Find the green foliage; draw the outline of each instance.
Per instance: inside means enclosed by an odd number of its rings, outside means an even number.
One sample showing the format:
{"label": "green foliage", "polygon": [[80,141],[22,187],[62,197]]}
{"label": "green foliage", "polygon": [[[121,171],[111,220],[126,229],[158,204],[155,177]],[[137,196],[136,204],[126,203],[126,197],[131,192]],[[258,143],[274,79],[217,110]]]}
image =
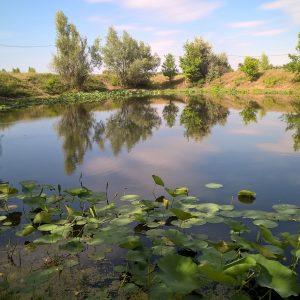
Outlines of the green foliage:
{"label": "green foliage", "polygon": [[55,75],[49,74],[48,76],[44,76],[40,78],[40,83],[41,87],[43,90],[51,95],[56,95],[61,94],[67,91],[68,90],[68,86],[62,82],[62,81],[59,77]]}
{"label": "green foliage", "polygon": [[[15,197],[36,210],[29,209],[24,216],[30,224],[13,225],[7,212],[0,212],[0,233],[9,230],[16,233],[22,245],[24,236],[28,241],[24,247],[35,247],[34,258],[36,264],[39,259],[39,249],[43,250],[46,244],[48,256],[55,252],[56,257],[51,264],[44,263],[40,269],[36,268],[12,276],[6,268],[3,269],[0,284],[0,290],[23,297],[29,293],[36,295],[36,290],[47,291],[52,288],[57,289],[57,282],[63,280],[73,267],[73,282],[82,272],[86,273],[95,260],[99,262],[106,260],[105,264],[115,264],[108,254],[112,249],[123,256],[116,261],[123,264],[115,267],[111,278],[100,283],[106,287],[112,283],[112,295],[114,299],[123,292],[129,297],[142,292],[151,299],[201,299],[204,293],[218,286],[225,290],[224,298],[239,299],[261,299],[267,294],[285,298],[292,296],[298,297],[300,292],[299,276],[297,266],[300,250],[299,234],[284,233],[275,235],[262,223],[281,225],[285,221],[299,223],[300,206],[288,204],[278,204],[273,206],[273,211],[238,210],[232,205],[199,202],[197,198],[187,196],[187,188],[168,188],[161,177],[152,175],[154,182],[164,191],[174,198],[170,207],[164,205],[164,201],[146,200],[137,195],[123,195],[118,204],[107,204],[104,197],[93,199],[92,195],[98,194],[82,186],[68,189],[63,192],[60,186],[56,189],[50,186],[43,186],[47,193],[40,192],[41,187],[33,180],[21,182],[22,192],[10,196],[10,191],[18,191],[7,183],[1,190],[8,202]],[[215,235],[209,236],[197,233],[207,223],[220,223],[228,229],[228,240],[220,240]],[[244,224],[244,219],[255,219],[249,228]],[[42,204],[31,200],[39,197],[45,199]],[[240,191],[239,194],[254,195],[252,191]],[[59,206],[51,199],[61,197]],[[257,241],[251,241],[259,232],[261,238]],[[80,257],[85,257],[87,269]],[[168,227],[171,218],[173,227]],[[86,275],[84,284],[89,284]],[[86,290],[85,297],[91,296]],[[182,228],[191,228],[188,232]],[[100,275],[93,273],[93,278]],[[54,277],[59,274],[58,281]],[[23,210],[23,204],[19,209]]]}
{"label": "green foliage", "polygon": [[296,52],[297,50],[298,54],[289,54],[289,57],[291,61],[286,65],[285,66],[286,69],[297,74],[296,75],[298,78],[300,75],[300,32],[298,35],[298,43],[296,47]]}
{"label": "green foliage", "polygon": [[13,76],[7,72],[1,72],[0,75],[0,96],[5,97],[27,96],[31,95],[31,92],[25,85],[21,80]]}
{"label": "green foliage", "polygon": [[168,53],[170,54],[165,55],[165,60],[162,65],[162,72],[164,76],[168,77],[169,81],[170,81],[175,77],[178,72],[177,66],[176,65],[175,58],[172,54]]}
{"label": "green foliage", "polygon": [[149,46],[132,38],[125,30],[120,38],[113,27],[109,27],[105,45],[101,50],[103,56],[103,60],[107,68],[111,71],[115,73],[121,86],[134,86],[134,87],[147,84],[151,75],[153,74],[160,63],[160,59],[156,54],[152,56],[150,46]]}
{"label": "green foliage", "polygon": [[19,68],[13,68],[12,71],[12,73],[19,74],[17,73],[21,73],[21,72]]}
{"label": "green foliage", "polygon": [[259,74],[259,61],[258,59],[247,56],[247,58],[246,56],[243,63],[240,67],[240,70],[246,74],[249,80],[253,81],[254,80],[258,78]]}
{"label": "green foliage", "polygon": [[35,68],[31,67],[28,68],[28,73],[34,73],[32,74],[36,73],[36,72]]}
{"label": "green foliage", "polygon": [[72,88],[81,89],[93,68],[93,67],[101,67],[100,44],[100,40],[96,39],[92,47],[89,47],[87,43],[87,39],[81,36],[73,24],[69,24],[66,16],[60,10],[56,15],[56,27],[57,35],[56,42],[57,52],[53,59],[53,65],[55,70],[68,85]]}
{"label": "green foliage", "polygon": [[263,52],[259,61],[259,71],[262,72],[263,72],[271,68],[271,65],[270,65],[268,56],[264,53]]}
{"label": "green foliage", "polygon": [[273,87],[279,82],[280,82],[281,79],[277,77],[269,76],[263,80],[263,84],[264,83],[266,87]]}
{"label": "green foliage", "polygon": [[191,42],[186,42],[184,45],[184,49],[185,53],[180,59],[180,66],[187,81],[191,83],[195,83],[201,80],[206,80],[210,81],[220,76],[226,72],[230,71],[231,69],[228,63],[226,55],[224,54],[217,55],[212,52],[212,48],[210,44],[205,41],[201,38],[196,38]]}

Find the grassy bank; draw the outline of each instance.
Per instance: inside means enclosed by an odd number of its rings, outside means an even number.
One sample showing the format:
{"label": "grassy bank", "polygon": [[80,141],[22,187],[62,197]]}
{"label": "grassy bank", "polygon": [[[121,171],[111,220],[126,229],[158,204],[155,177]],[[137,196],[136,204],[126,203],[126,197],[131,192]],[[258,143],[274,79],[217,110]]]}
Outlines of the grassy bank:
{"label": "grassy bank", "polygon": [[221,95],[300,95],[300,82],[296,82],[293,74],[281,69],[267,70],[260,78],[255,81],[251,82],[246,78],[244,74],[238,71],[228,73],[208,84],[196,86],[187,86],[182,75],[177,75],[172,81],[168,81],[163,75],[159,74],[153,76],[148,87],[141,89],[122,89],[116,85],[112,85],[113,81],[109,74],[93,75],[89,78],[83,87],[83,91],[78,92],[70,89],[64,85],[57,75],[53,74],[21,73],[19,74],[0,72],[0,111],[5,111],[33,105],[52,104],[99,102],[110,99],[119,99],[155,96],[181,95],[185,96],[206,94]]}

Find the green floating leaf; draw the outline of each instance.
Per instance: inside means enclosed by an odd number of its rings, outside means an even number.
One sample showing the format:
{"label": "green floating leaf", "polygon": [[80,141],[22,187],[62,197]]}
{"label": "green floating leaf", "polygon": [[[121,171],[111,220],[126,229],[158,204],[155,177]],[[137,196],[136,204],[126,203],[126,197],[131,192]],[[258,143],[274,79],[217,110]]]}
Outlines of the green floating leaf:
{"label": "green floating leaf", "polygon": [[66,193],[74,197],[77,196],[86,196],[90,194],[91,192],[90,190],[84,187],[75,187],[77,188],[68,189],[64,191]]}
{"label": "green floating leaf", "polygon": [[179,219],[184,221],[192,218],[196,218],[191,213],[183,211],[183,210],[176,208],[172,208],[170,211]]}
{"label": "green floating leaf", "polygon": [[53,224],[45,224],[38,227],[39,232],[40,231],[51,231],[56,229],[60,226]]}
{"label": "green floating leaf", "polygon": [[298,206],[291,204],[277,204],[272,206],[274,210],[281,214],[291,215],[296,214],[298,214],[300,212],[300,208]]}
{"label": "green floating leaf", "polygon": [[37,188],[38,188],[37,182],[34,180],[28,180],[24,181],[21,181],[20,183],[24,190],[31,192],[33,190]]}
{"label": "green floating leaf", "polygon": [[142,245],[140,241],[139,237],[134,236],[130,236],[125,239],[127,240],[118,245],[122,248],[130,249],[133,250],[141,247]]}
{"label": "green floating leaf", "polygon": [[60,271],[62,270],[62,266],[55,266],[53,267],[39,271],[32,272],[32,273],[27,276],[25,280],[25,284],[28,285],[35,287],[49,280],[55,273]]}
{"label": "green floating leaf", "polygon": [[245,274],[250,269],[256,266],[256,261],[254,258],[250,257],[244,257],[244,258],[237,260],[231,263],[226,265],[224,268],[224,273],[231,276],[236,277]]}
{"label": "green floating leaf", "polygon": [[277,261],[267,259],[261,255],[257,254],[258,255],[248,255],[255,259],[260,266],[260,272],[257,278],[257,283],[261,286],[273,289],[283,298],[287,298],[291,296],[298,296],[300,292],[300,285],[298,281],[297,274],[293,271],[279,262]]}
{"label": "green floating leaf", "polygon": [[81,252],[85,249],[84,245],[79,241],[70,241],[64,245],[60,245],[60,247],[59,248],[67,251],[74,254],[77,254]]}
{"label": "green floating leaf", "polygon": [[125,195],[121,197],[120,200],[123,201],[132,201],[139,200],[140,198],[140,196],[138,195]]}
{"label": "green floating leaf", "polygon": [[261,235],[264,239],[266,241],[283,249],[287,247],[288,246],[288,242],[283,242],[278,239],[274,237],[270,230],[266,227],[262,225],[260,227],[260,231]]}
{"label": "green floating leaf", "polygon": [[254,225],[261,226],[261,225],[266,227],[267,228],[274,228],[278,226],[279,225],[275,222],[269,220],[263,219],[265,220],[257,220],[253,221],[253,223]]}
{"label": "green floating leaf", "polygon": [[193,262],[191,258],[181,256],[177,254],[171,254],[163,257],[158,261],[158,266],[161,271],[159,274],[159,276],[165,285],[175,293],[182,295],[187,294],[200,287],[201,282],[199,276],[199,271],[197,265]]}
{"label": "green floating leaf", "polygon": [[219,189],[225,187],[221,184],[215,183],[211,183],[207,184],[204,186],[210,189]]}
{"label": "green floating leaf", "polygon": [[27,236],[34,232],[36,229],[31,225],[24,225],[23,229],[22,230],[22,231],[17,232],[16,235],[19,236]]}
{"label": "green floating leaf", "polygon": [[202,264],[204,265],[200,265],[199,268],[200,272],[204,274],[208,279],[213,281],[226,284],[233,285],[237,284],[237,281],[231,276],[227,274],[223,271],[219,271],[217,270],[213,267],[207,264]]}
{"label": "green floating leaf", "polygon": [[0,194],[10,195],[17,194],[18,192],[18,190],[16,189],[17,188],[11,187],[7,184],[0,184]]}
{"label": "green floating leaf", "polygon": [[36,224],[51,223],[50,213],[49,215],[49,213],[45,211],[40,211],[42,212],[37,213],[34,218],[33,223]]}
{"label": "green floating leaf", "polygon": [[160,177],[156,175],[152,175],[152,177],[153,179],[156,184],[164,187],[164,182],[163,181]]}
{"label": "green floating leaf", "polygon": [[248,190],[241,190],[238,192],[238,196],[250,196],[255,197],[256,195],[256,193],[252,191]]}
{"label": "green floating leaf", "polygon": [[0,222],[1,222],[6,219],[7,219],[7,216],[0,216]]}
{"label": "green floating leaf", "polygon": [[54,233],[52,234],[48,234],[44,235],[37,239],[33,241],[33,243],[40,244],[54,244],[58,242],[59,240],[63,239],[63,236],[59,234]]}
{"label": "green floating leaf", "polygon": [[252,191],[248,190],[242,190],[238,192],[238,200],[242,203],[249,204],[254,202],[256,198],[256,193]]}
{"label": "green floating leaf", "polygon": [[89,253],[88,257],[93,260],[97,261],[101,261],[101,260],[105,259],[106,254],[103,252],[98,252],[90,254]]}

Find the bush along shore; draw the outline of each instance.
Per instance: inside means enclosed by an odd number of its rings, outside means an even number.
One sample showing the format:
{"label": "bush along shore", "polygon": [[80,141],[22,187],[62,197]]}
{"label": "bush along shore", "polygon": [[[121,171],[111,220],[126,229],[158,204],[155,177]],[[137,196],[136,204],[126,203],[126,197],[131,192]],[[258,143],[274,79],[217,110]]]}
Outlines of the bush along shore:
{"label": "bush along shore", "polygon": [[62,95],[49,96],[10,98],[0,98],[0,112],[1,112],[37,105],[71,104],[78,103],[93,103],[102,102],[108,100],[114,100],[136,98],[149,97],[179,95],[191,96],[192,95],[211,95],[215,96],[230,95],[288,95],[298,97],[299,94],[290,90],[285,91],[271,90],[264,90],[256,89],[252,90],[248,89],[226,88],[217,85],[209,88],[202,89],[198,88],[174,89],[129,89],[104,91],[84,92],[67,92],[60,94]]}
{"label": "bush along shore", "polygon": [[[187,187],[169,188],[159,176],[153,175],[155,186],[153,193],[155,199],[147,200],[138,195],[126,194],[117,198],[109,199],[107,191],[102,193],[92,191],[81,183],[79,187],[63,190],[61,186],[38,185],[35,181],[21,181],[22,192],[5,182],[1,183],[0,188],[2,208],[0,214],[0,232],[2,240],[7,241],[7,261],[1,264],[0,291],[0,299],[40,299],[39,297],[55,297],[55,292],[62,297],[76,297],[80,299],[126,299],[209,299],[214,296],[220,299],[296,299],[300,292],[299,276],[300,240],[299,231],[289,232],[285,228],[295,228],[300,221],[300,207],[292,204],[275,204],[270,211],[250,209],[237,211],[233,203],[224,204],[204,203],[197,198],[190,195]],[[238,201],[250,203],[255,200],[256,195],[254,191],[242,190],[237,193]],[[90,268],[90,262],[97,265],[97,271],[92,278],[92,282],[87,282],[88,277],[84,270]],[[26,262],[22,261],[22,250],[32,253],[32,265],[26,268]],[[221,226],[224,238],[206,229]],[[103,279],[105,263],[111,266],[111,273]],[[222,184],[210,183],[205,186],[211,189],[223,188]],[[46,258],[39,254],[46,247]]]}

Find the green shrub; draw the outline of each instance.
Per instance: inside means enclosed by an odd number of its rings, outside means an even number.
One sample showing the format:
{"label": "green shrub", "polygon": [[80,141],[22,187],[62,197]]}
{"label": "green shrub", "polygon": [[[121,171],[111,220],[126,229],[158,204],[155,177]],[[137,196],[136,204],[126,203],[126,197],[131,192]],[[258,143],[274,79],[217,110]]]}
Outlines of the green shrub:
{"label": "green shrub", "polygon": [[66,92],[69,89],[68,86],[63,83],[57,75],[51,74],[46,74],[46,76],[42,77],[40,77],[41,82],[41,86],[42,90],[52,95],[59,94]]}
{"label": "green shrub", "polygon": [[103,83],[97,78],[95,78],[91,76],[89,76],[89,77],[86,81],[83,86],[83,91],[88,92],[98,91],[102,91],[106,89]]}
{"label": "green shrub", "polygon": [[247,56],[248,57],[245,57],[244,63],[240,66],[240,70],[246,74],[248,78],[252,81],[258,78],[259,76],[259,60],[255,58]]}
{"label": "green shrub", "polygon": [[274,87],[280,80],[280,78],[276,77],[268,77],[264,79],[263,82],[266,87]]}
{"label": "green shrub", "polygon": [[21,73],[20,69],[18,68],[13,68],[12,71],[12,73]]}
{"label": "green shrub", "polygon": [[4,97],[8,97],[25,96],[31,95],[31,93],[21,80],[16,78],[8,73],[4,72],[0,72],[0,96]]}

